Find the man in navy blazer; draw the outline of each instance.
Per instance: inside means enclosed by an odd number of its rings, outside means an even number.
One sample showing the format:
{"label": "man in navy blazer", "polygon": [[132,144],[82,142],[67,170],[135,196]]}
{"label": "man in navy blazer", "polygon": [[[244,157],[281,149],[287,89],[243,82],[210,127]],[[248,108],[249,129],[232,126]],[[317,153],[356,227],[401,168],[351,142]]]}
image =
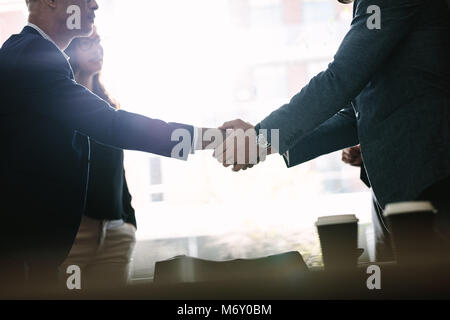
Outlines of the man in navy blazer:
{"label": "man in navy blazer", "polygon": [[[0,217],[2,228],[0,235],[0,285],[8,281],[13,285],[24,279],[26,268],[31,279],[49,279],[57,275],[57,267],[67,256],[78,229],[84,208],[89,170],[89,151],[90,139],[118,148],[137,150],[185,160],[193,150],[204,148],[202,141],[203,130],[184,124],[168,123],[121,110],[117,111],[97,96],[75,82],[72,70],[63,51],[74,37],[88,35],[92,32],[95,15],[98,6],[95,0],[27,0],[30,15],[28,24],[20,34],[11,36],[0,50],[0,130],[2,142],[2,155],[0,159],[0,180],[1,188]],[[76,6],[80,9],[80,27],[71,28],[68,23],[69,13],[76,12]]]}
{"label": "man in navy blazer", "polygon": [[[255,144],[263,149],[276,145],[275,151],[284,156],[287,166],[292,167],[325,154],[360,144],[368,178],[378,204],[383,208],[389,203],[421,199],[433,201],[439,212],[437,227],[442,235],[450,242],[450,203],[448,193],[450,185],[450,13],[446,0],[354,0],[353,19],[350,30],[344,39],[328,68],[313,78],[289,103],[274,111],[254,127],[241,120],[226,122],[222,128],[253,130]],[[219,161],[233,159],[234,149],[239,148],[239,154],[250,153],[243,146],[228,144],[217,148],[215,154]],[[234,171],[245,168],[249,161],[238,162],[234,159]],[[277,138],[272,141],[271,130],[279,130]],[[379,26],[373,24],[373,19],[379,19]],[[268,130],[267,135],[261,134],[260,129]],[[338,0],[345,4],[352,0]],[[249,159],[241,155],[241,159]]]}

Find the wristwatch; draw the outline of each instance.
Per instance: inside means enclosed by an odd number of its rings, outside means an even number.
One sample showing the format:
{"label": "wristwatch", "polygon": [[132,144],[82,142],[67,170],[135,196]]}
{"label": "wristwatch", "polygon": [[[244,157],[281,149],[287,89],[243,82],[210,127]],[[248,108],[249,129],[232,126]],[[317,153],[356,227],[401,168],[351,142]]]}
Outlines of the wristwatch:
{"label": "wristwatch", "polygon": [[270,144],[267,140],[266,136],[263,134],[261,133],[257,135],[256,138],[257,146],[258,144],[259,148],[267,150],[270,146]]}

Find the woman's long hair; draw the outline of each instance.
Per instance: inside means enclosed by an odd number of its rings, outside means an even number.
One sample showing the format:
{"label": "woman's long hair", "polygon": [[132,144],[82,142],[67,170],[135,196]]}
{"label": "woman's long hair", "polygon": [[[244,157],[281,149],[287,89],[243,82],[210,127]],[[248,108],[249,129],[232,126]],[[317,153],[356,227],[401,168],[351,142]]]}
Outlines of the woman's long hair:
{"label": "woman's long hair", "polygon": [[[101,80],[101,72],[98,73],[93,76],[93,88],[92,92],[110,104],[114,109],[120,109],[120,105],[117,100],[111,97],[111,96],[105,88]],[[80,71],[80,67],[78,63],[78,58],[76,52],[80,42],[79,38],[72,39],[72,41],[65,51],[65,52],[70,58],[70,63],[75,74]]]}

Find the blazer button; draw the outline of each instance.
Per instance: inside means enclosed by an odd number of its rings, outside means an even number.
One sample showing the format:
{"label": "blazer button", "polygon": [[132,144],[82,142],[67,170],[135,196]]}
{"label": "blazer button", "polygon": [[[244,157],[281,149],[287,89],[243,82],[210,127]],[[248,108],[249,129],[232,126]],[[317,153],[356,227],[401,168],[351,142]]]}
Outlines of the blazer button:
{"label": "blazer button", "polygon": [[356,119],[359,120],[360,118],[360,113],[358,112],[356,112]]}

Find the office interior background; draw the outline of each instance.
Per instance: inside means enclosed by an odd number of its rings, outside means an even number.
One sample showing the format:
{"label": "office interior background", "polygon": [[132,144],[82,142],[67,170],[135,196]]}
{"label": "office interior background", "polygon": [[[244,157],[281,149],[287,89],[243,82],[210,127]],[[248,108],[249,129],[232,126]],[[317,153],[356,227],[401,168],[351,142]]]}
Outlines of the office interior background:
{"label": "office interior background", "polygon": [[[97,0],[99,4],[96,23],[105,52],[103,80],[107,89],[125,110],[169,121],[188,123],[198,126],[216,127],[229,120],[241,118],[254,124],[285,103],[330,62],[340,42],[350,27],[352,6],[339,4],[336,0],[167,0],[162,1],[134,0]],[[258,257],[298,249],[309,266],[322,265],[319,242],[314,223],[319,215],[356,214],[360,224],[360,246],[367,248],[363,259],[373,259],[373,233],[371,229],[370,192],[359,179],[359,169],[342,163],[340,151],[287,170],[281,156],[270,156],[267,161],[248,171],[233,174],[212,158],[212,151],[199,152],[185,162],[127,150],[125,157],[126,173],[138,222],[137,243],[134,257],[132,278],[137,282],[151,279],[155,262],[183,254],[213,260]],[[26,21],[27,14],[24,0],[0,0],[0,45],[12,34],[20,32]]]}

